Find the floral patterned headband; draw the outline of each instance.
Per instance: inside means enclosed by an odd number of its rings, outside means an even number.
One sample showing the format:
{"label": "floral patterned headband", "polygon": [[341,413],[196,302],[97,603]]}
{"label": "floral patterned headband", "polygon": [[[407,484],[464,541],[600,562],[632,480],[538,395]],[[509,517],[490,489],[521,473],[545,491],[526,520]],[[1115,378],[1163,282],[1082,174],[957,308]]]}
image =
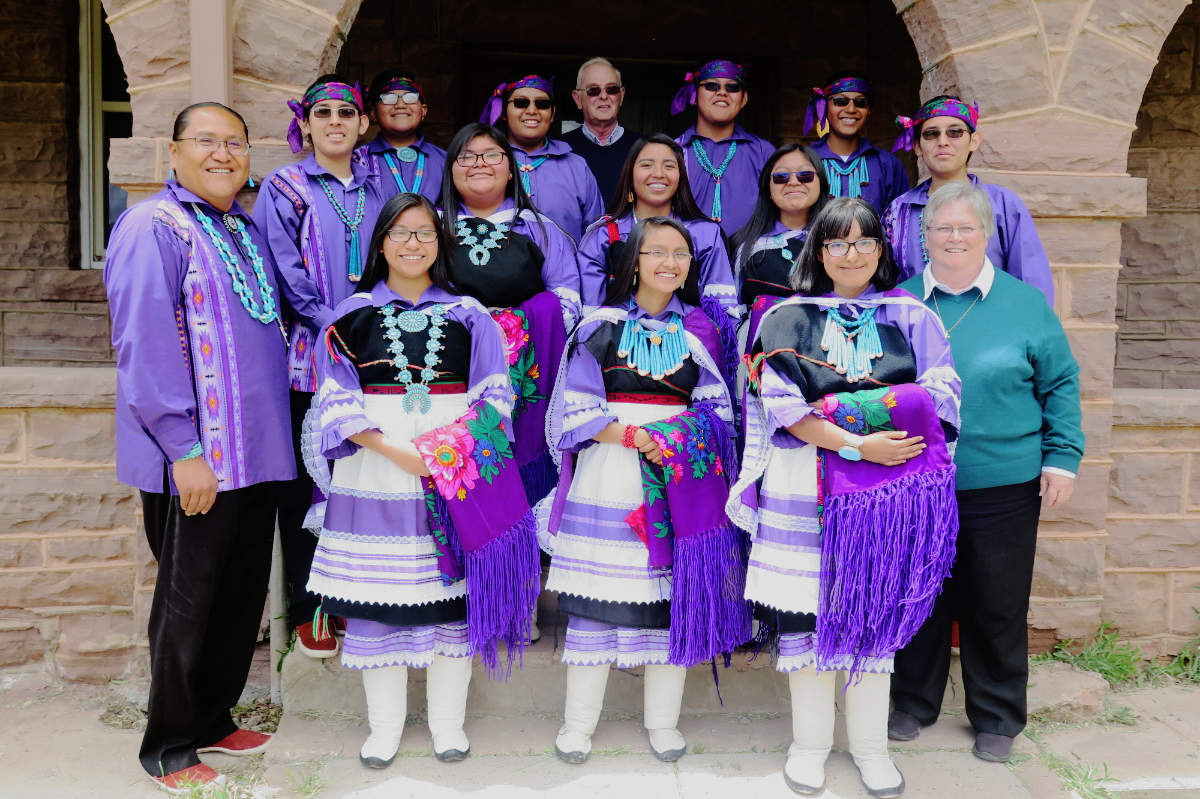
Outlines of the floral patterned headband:
{"label": "floral patterned headband", "polygon": [[915,129],[925,121],[940,116],[947,116],[959,119],[966,124],[973,134],[976,130],[979,114],[979,108],[977,103],[967,104],[957,97],[944,97],[927,102],[913,118],[901,116],[896,117],[896,123],[903,131],[893,146],[892,151],[912,149],[915,142]]}
{"label": "floral patterned headband", "polygon": [[815,125],[818,136],[828,135],[829,127],[826,113],[827,105],[827,99],[833,95],[848,92],[857,92],[869,96],[873,93],[870,82],[862,78],[854,77],[847,77],[834,81],[826,87],[814,87],[812,96],[807,107],[803,131],[805,135]]}
{"label": "floral patterned headband", "polygon": [[516,81],[499,84],[493,91],[480,117],[480,121],[490,125],[495,125],[503,111],[503,95],[520,88],[531,88],[543,91],[552,99],[554,95],[553,82],[537,75],[532,74],[523,77]]}
{"label": "floral patterned headband", "polygon": [[698,71],[686,73],[684,77],[684,86],[680,88],[673,98],[670,110],[671,115],[679,114],[688,106],[695,105],[697,96],[696,86],[701,82],[714,78],[726,78],[745,82],[745,75],[743,66],[728,60],[714,60],[704,64]]}
{"label": "floral patterned headband", "polygon": [[313,87],[305,94],[302,100],[291,99],[286,102],[294,115],[289,125],[286,138],[293,153],[299,153],[303,148],[303,136],[299,123],[306,118],[308,113],[315,104],[323,100],[340,100],[354,105],[360,114],[365,113],[361,90],[357,82],[352,86],[343,82],[331,81]]}

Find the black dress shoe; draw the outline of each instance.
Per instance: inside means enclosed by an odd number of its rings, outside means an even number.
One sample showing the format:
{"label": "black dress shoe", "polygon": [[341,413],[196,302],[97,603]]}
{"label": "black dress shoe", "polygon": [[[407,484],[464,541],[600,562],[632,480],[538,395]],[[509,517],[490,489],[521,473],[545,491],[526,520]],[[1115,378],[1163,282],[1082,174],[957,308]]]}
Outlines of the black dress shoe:
{"label": "black dress shoe", "polygon": [[888,718],[888,739],[902,741],[910,741],[915,739],[919,736],[922,724],[915,717],[902,711],[892,710]]}
{"label": "black dress shoe", "polygon": [[1006,763],[1011,759],[1013,742],[1013,737],[990,733],[977,732],[973,752],[976,757],[989,762]]}

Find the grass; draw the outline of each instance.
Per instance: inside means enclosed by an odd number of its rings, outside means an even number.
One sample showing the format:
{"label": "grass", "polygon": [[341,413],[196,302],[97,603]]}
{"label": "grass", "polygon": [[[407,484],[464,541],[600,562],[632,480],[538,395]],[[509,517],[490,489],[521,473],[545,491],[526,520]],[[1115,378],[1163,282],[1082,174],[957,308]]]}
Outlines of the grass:
{"label": "grass", "polygon": [[1096,633],[1076,651],[1077,643],[1075,639],[1067,639],[1057,644],[1052,651],[1033,658],[1035,662],[1057,661],[1071,664],[1077,668],[1098,673],[1114,687],[1142,682],[1145,658],[1137,647],[1120,640],[1118,634],[1108,622],[1101,624]]}
{"label": "grass", "polygon": [[1072,762],[1041,747],[1038,756],[1044,764],[1058,775],[1062,781],[1065,790],[1074,792],[1082,799],[1119,799],[1116,795],[1101,783],[1110,779],[1107,766],[1103,764],[1097,765],[1081,762]]}
{"label": "grass", "polygon": [[[1197,635],[1187,643],[1179,653],[1165,666],[1153,664],[1147,670],[1147,676],[1151,678],[1162,677],[1172,678],[1184,682],[1200,684],[1200,635]],[[1194,612],[1200,617],[1200,608],[1193,608]]]}
{"label": "grass", "polygon": [[290,768],[286,772],[289,786],[294,794],[302,799],[310,799],[324,791],[326,784],[322,775],[322,770],[325,764],[323,760],[307,761],[294,764],[299,771],[295,774]]}

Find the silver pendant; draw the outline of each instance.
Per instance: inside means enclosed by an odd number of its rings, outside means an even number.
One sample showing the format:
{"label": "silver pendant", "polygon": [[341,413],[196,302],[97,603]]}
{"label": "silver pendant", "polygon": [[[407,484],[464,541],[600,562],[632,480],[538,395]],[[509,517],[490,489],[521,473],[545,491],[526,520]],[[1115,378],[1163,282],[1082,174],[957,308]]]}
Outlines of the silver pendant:
{"label": "silver pendant", "polygon": [[408,146],[397,149],[397,156],[401,162],[410,163],[416,161],[418,157],[417,151],[411,147]]}

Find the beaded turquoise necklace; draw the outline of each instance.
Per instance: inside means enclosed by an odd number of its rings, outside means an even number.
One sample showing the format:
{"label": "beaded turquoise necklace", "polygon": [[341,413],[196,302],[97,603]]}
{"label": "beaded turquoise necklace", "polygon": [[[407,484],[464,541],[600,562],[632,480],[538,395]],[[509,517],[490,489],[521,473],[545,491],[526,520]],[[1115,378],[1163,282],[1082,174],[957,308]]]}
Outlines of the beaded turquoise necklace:
{"label": "beaded turquoise necklace", "polygon": [[361,279],[364,265],[361,255],[358,230],[364,218],[366,202],[365,182],[359,186],[356,192],[356,206],[353,218],[351,218],[346,207],[336,198],[328,181],[324,176],[317,176],[316,179],[339,218],[348,229],[350,236],[347,270],[350,282],[357,282]]}
{"label": "beaded turquoise necklace", "polygon": [[[399,160],[408,163],[416,160],[416,169],[411,193],[419,193],[423,180],[425,160],[425,154],[412,147],[405,147],[397,149],[397,156]],[[390,152],[384,151],[383,157],[391,172],[400,193],[408,193],[409,191],[400,173],[399,167],[394,161]]]}
{"label": "beaded turquoise necklace", "polygon": [[821,349],[827,353],[827,359],[839,374],[845,374],[848,382],[853,383],[869,377],[872,371],[872,360],[881,357],[883,353],[875,319],[877,305],[865,309],[857,319],[846,319],[833,306],[826,309],[827,319],[820,344]]}
{"label": "beaded turquoise necklace", "polygon": [[197,219],[217,250],[232,281],[232,287],[243,307],[252,318],[263,324],[279,323],[274,296],[274,289],[268,281],[264,267],[264,261],[242,221],[237,217],[230,214],[223,214],[223,223],[231,234],[238,236],[246,253],[250,258],[257,285],[257,300],[250,290],[247,279],[238,259],[224,238],[216,230],[211,219],[193,202],[192,207]]}
{"label": "beaded turquoise necklace", "polygon": [[533,193],[530,177],[531,173],[547,161],[548,156],[542,156],[527,163],[518,162],[521,182],[526,194],[532,197]]}
{"label": "beaded turquoise necklace", "polygon": [[[419,413],[426,414],[431,406],[429,383],[436,377],[435,367],[441,362],[437,352],[445,346],[440,342],[444,335],[445,315],[445,305],[435,304],[426,311],[409,309],[396,314],[396,303],[389,303],[380,309],[385,338],[389,341],[387,348],[392,357],[391,362],[396,371],[396,379],[405,389],[402,406],[406,412],[411,413],[414,406],[419,406]],[[418,333],[429,328],[424,365],[420,372],[421,382],[414,384],[408,356],[404,351],[402,332]]]}
{"label": "beaded turquoise necklace", "polygon": [[626,365],[642,376],[648,376],[658,380],[679,370],[690,353],[680,313],[672,312],[664,326],[658,329],[650,329],[643,325],[641,320],[626,319],[618,345],[617,356],[626,359]]}
{"label": "beaded turquoise necklace", "polygon": [[720,222],[723,210],[722,204],[721,183],[722,178],[732,161],[737,149],[737,141],[731,142],[726,155],[720,167],[714,167],[698,137],[692,139],[692,150],[700,166],[715,179],[715,186],[712,207],[710,216],[715,222]]}
{"label": "beaded turquoise necklace", "polygon": [[[509,229],[504,223],[498,223],[493,226],[485,222],[480,222],[473,231],[468,220],[464,219],[456,220],[455,233],[461,246],[468,248],[468,256],[472,264],[478,266],[484,266],[489,263],[491,256],[491,250],[500,248],[503,240]],[[480,236],[486,236],[481,241]]]}
{"label": "beaded turquoise necklace", "polygon": [[[845,196],[851,198],[862,198],[862,186],[869,183],[870,176],[865,152],[847,162],[842,162],[840,158],[835,157],[822,159],[830,187],[830,196]],[[846,178],[845,185],[845,194],[839,194],[843,184],[842,178]]]}

